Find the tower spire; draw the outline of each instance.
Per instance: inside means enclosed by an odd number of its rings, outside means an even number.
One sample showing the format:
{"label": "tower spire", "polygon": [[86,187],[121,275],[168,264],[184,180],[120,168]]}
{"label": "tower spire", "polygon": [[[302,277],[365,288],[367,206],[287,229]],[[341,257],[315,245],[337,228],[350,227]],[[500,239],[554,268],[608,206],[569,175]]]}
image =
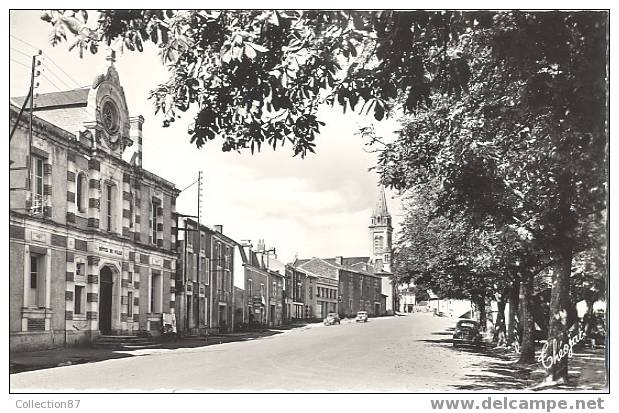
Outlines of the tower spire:
{"label": "tower spire", "polygon": [[370,240],[372,247],[370,261],[376,271],[382,271],[391,272],[392,241],[392,234],[393,230],[391,222],[391,216],[388,210],[384,187],[379,184],[376,204],[372,212],[369,229],[370,235]]}
{"label": "tower spire", "polygon": [[377,201],[372,213],[372,217],[384,217],[389,216],[384,188],[382,184],[379,184],[378,188],[378,192]]}

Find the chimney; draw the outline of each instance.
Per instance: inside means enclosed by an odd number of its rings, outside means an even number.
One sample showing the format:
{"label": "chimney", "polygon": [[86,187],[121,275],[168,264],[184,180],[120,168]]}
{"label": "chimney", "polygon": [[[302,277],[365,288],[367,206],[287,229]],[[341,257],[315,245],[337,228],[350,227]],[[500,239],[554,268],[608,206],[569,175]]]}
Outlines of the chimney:
{"label": "chimney", "polygon": [[214,231],[219,233],[223,233],[223,225],[214,225]]}
{"label": "chimney", "polygon": [[247,257],[251,265],[251,251],[253,247],[253,245],[250,240],[241,240],[240,245]]}
{"label": "chimney", "polygon": [[144,118],[140,115],[140,116],[130,118],[130,138],[137,144],[137,148],[132,157],[130,163],[137,166],[141,168],[142,166],[142,127],[144,122]]}
{"label": "chimney", "polygon": [[264,239],[259,239],[256,247],[256,251],[259,252],[264,252],[266,249]]}
{"label": "chimney", "polygon": [[342,266],[343,264],[343,257],[341,256],[336,256],[335,259],[335,263],[338,265]]}

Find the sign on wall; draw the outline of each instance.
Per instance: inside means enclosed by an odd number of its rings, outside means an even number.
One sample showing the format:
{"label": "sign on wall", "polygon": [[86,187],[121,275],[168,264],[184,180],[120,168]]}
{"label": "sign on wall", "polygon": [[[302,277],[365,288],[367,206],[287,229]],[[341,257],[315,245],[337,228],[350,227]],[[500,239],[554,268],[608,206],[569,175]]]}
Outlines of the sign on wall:
{"label": "sign on wall", "polygon": [[97,246],[95,253],[96,252],[102,255],[111,256],[116,258],[121,257],[123,256],[123,252],[122,248],[116,247],[115,246],[103,243],[98,243]]}

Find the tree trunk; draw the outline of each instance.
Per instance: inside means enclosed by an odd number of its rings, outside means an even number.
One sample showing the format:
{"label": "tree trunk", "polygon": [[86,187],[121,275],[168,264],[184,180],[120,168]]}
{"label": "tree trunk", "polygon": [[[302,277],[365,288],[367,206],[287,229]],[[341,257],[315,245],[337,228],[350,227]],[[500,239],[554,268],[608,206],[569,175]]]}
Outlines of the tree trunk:
{"label": "tree trunk", "polygon": [[[569,342],[568,330],[573,309],[570,297],[570,282],[573,254],[573,239],[572,234],[574,226],[573,216],[571,210],[571,202],[570,191],[571,179],[568,173],[564,173],[558,178],[559,194],[559,221],[557,227],[557,233],[553,246],[557,255],[557,264],[553,267],[552,276],[552,286],[550,304],[550,314],[548,334],[548,345],[547,356],[553,356],[561,350]],[[560,360],[554,360],[550,367],[546,369],[546,382],[565,383],[568,379],[568,356],[564,355]]]}
{"label": "tree trunk", "polygon": [[508,288],[502,293],[498,303],[498,310],[493,341],[498,346],[504,346],[507,344],[506,339],[505,311],[507,300],[510,293]]}
{"label": "tree trunk", "polygon": [[479,320],[481,329],[485,332],[487,328],[486,304],[485,301],[485,292],[482,292],[480,295],[475,298],[475,305],[477,306],[479,313]]}
{"label": "tree trunk", "polygon": [[[553,269],[551,297],[550,302],[550,315],[548,335],[548,349],[545,356],[552,356],[557,353],[569,342],[568,331],[570,321],[569,316],[571,312],[571,302],[569,292],[569,285],[572,261],[571,248],[568,247],[570,251],[564,251],[560,261]],[[568,376],[568,358],[566,354],[559,361],[554,361],[550,367],[546,371],[546,381],[561,383],[567,382]]]}
{"label": "tree trunk", "polygon": [[507,336],[507,342],[508,346],[512,346],[516,342],[518,341],[517,334],[518,329],[517,324],[519,301],[520,280],[518,277],[514,282],[509,295],[509,305],[510,309],[509,314],[509,318]]}
{"label": "tree trunk", "polygon": [[533,283],[534,279],[533,274],[526,274],[522,280],[520,292],[521,316],[523,329],[521,347],[521,354],[518,363],[523,364],[530,364],[535,363],[535,344],[533,335],[534,331],[534,318],[532,309],[534,305],[533,298]]}
{"label": "tree trunk", "polygon": [[593,327],[593,306],[594,302],[591,300],[586,300],[587,308],[587,310],[583,318],[583,321],[586,337],[590,339],[591,335]]}

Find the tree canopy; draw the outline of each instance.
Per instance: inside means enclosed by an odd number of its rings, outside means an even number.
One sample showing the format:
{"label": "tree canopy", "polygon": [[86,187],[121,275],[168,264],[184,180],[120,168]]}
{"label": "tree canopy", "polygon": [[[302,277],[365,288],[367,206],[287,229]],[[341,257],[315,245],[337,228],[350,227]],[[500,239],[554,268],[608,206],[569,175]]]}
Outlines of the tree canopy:
{"label": "tree canopy", "polygon": [[338,105],[343,109],[373,114],[379,121],[397,107],[407,113],[428,102],[433,91],[459,94],[465,89],[470,76],[467,60],[449,51],[449,46],[463,33],[474,28],[492,27],[493,13],[440,11],[430,12],[369,11],[271,10],[223,11],[99,10],[94,25],[86,11],[52,10],[43,13],[42,19],[53,25],[50,40],[55,45],[66,40],[71,41],[70,49],[95,53],[105,44],[132,51],[142,51],[149,42],[158,47],[162,62],[169,68],[170,76],[166,83],[154,86],[151,95],[156,111],[162,113],[165,127],[191,108],[198,110],[189,132],[192,141],[199,147],[218,136],[224,137],[223,150],[259,150],[264,143],[276,147],[287,142],[292,144],[294,154],[304,156],[315,149],[314,139],[323,124],[316,116],[319,104]]}
{"label": "tree canopy", "polygon": [[[421,196],[406,220],[396,258],[397,279],[415,278],[430,288],[466,298],[508,284],[517,273],[529,298],[532,294],[534,275],[552,266],[549,339],[565,340],[569,325],[562,315],[570,312],[570,284],[584,296],[604,290],[569,277],[576,262],[576,274],[589,274],[604,262],[598,240],[604,228],[607,188],[608,108],[608,12],[439,11],[268,11],[202,11],[100,10],[93,25],[84,11],[47,11],[41,17],[52,25],[52,44],[71,39],[71,48],[96,53],[102,44],[141,51],[147,43],[155,44],[170,74],[168,82],[154,87],[150,95],[165,127],[193,107],[198,112],[188,132],[198,148],[218,136],[223,138],[223,151],[259,150],[264,144],[275,148],[291,143],[294,155],[304,156],[315,150],[315,137],[324,124],[316,115],[321,104],[373,115],[378,122],[387,116],[401,116],[401,128],[394,141],[384,140],[370,129],[361,131],[380,147],[377,168],[384,185]],[[567,378],[566,363],[559,374]]]}

